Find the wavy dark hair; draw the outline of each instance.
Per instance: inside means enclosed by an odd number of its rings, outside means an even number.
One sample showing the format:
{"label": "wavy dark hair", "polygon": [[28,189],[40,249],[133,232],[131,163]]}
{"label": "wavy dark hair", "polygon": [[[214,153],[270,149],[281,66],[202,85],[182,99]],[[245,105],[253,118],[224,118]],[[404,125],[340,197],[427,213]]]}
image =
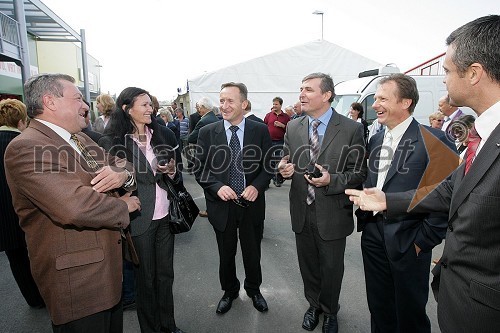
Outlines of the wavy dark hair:
{"label": "wavy dark hair", "polygon": [[[118,141],[119,143],[124,144],[126,135],[138,132],[138,130],[129,113],[129,111],[133,106],[138,96],[147,95],[151,98],[151,96],[149,92],[141,88],[133,87],[127,87],[121,92],[116,101],[115,109],[111,114],[109,123],[103,134],[105,135],[114,137],[115,143]],[[159,125],[152,114],[152,122],[146,125],[154,131]]]}

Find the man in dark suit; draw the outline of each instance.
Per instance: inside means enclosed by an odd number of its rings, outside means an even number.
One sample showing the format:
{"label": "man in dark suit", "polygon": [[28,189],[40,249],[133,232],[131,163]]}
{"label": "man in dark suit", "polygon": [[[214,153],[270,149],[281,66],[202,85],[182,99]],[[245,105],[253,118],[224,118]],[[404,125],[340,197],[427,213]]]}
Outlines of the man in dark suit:
{"label": "man in dark suit", "polygon": [[[187,148],[188,149],[184,151],[186,156],[187,164],[187,170],[191,175],[194,163],[193,159],[194,151],[194,146],[193,144],[189,144],[188,139],[188,135],[187,135],[185,140],[187,145],[183,150]],[[196,103],[196,112],[190,114],[189,117],[189,133],[191,133],[195,130],[196,125],[201,118],[200,114],[198,112],[198,107]],[[174,111],[177,110],[174,107]]]}
{"label": "man in dark suit", "polygon": [[[138,199],[129,194],[116,198],[105,193],[116,188],[135,189],[135,183],[131,164],[108,155],[87,136],[79,131],[86,126],[84,116],[88,109],[72,77],[64,74],[40,74],[29,79],[25,85],[25,92],[28,114],[32,119],[28,128],[10,143],[5,154],[6,178],[12,194],[13,204],[26,237],[33,277],[47,306],[55,332],[120,332],[123,328],[121,303],[122,253],[120,229],[129,225],[129,213],[141,207]],[[100,170],[94,172],[96,161]],[[88,154],[93,156],[92,162]]]}
{"label": "man in dark suit", "polygon": [[[500,318],[500,189],[498,182],[500,171],[500,61],[497,55],[500,42],[500,15],[490,15],[470,22],[454,31],[446,40],[448,47],[444,62],[446,75],[445,80],[451,104],[471,107],[478,116],[475,122],[475,135],[469,135],[469,143],[465,161],[444,181],[414,207],[411,212],[419,213],[431,211],[444,212],[448,217],[448,228],[444,250],[440,262],[441,272],[438,308],[438,320],[441,331],[445,333],[460,332],[500,332]],[[398,216],[407,212],[416,191],[386,194],[378,189],[373,188],[362,191],[346,191],[352,201],[365,210],[387,211],[388,217]]]}
{"label": "man in dark suit", "polygon": [[[429,286],[428,281],[432,248],[441,242],[446,232],[446,216],[427,216],[427,214],[405,214],[389,220],[380,212],[375,215],[371,213],[364,215],[358,214],[358,230],[363,230],[361,241],[368,304],[371,315],[372,332],[430,332],[431,328],[425,309],[428,300]],[[429,156],[417,121],[411,117],[419,98],[415,79],[402,74],[395,74],[382,79],[376,93],[373,107],[377,113],[379,123],[385,125],[385,130],[374,135],[371,139],[369,145],[368,176],[365,184],[366,188],[377,187],[388,193],[404,191],[417,188],[429,162]],[[443,131],[426,127],[430,132],[454,150],[453,142],[448,141]]]}
{"label": "man in dark suit", "polygon": [[[352,233],[354,226],[352,211],[353,207],[344,193],[345,188],[354,188],[361,185],[366,176],[365,152],[362,125],[337,113],[330,106],[335,96],[333,80],[330,76],[322,73],[312,73],[302,80],[300,99],[305,116],[288,122],[285,138],[285,155],[279,164],[278,170],[285,179],[292,178],[290,193],[290,211],[292,227],[296,237],[299,265],[304,285],[305,296],[310,306],[304,316],[302,327],[310,331],[314,330],[319,321],[319,315],[324,312],[323,332],[338,332],[337,314],[339,307],[338,303],[344,270],[344,254],[347,236]],[[312,174],[304,174],[307,170]],[[312,171],[316,166],[317,172]]]}
{"label": "man in dark suit", "polygon": [[[188,143],[193,145],[197,142],[199,134],[200,129],[205,126],[211,123],[219,121],[218,117],[214,114],[213,109],[213,105],[209,98],[203,97],[197,102],[196,107],[201,118],[196,124],[193,131],[189,134],[188,139]],[[208,211],[200,211],[198,216],[204,217],[208,217]],[[196,154],[196,149],[195,147],[191,154]],[[196,170],[193,171],[196,172]]]}
{"label": "man in dark suit", "polygon": [[261,123],[264,123],[264,121],[260,118],[256,116],[253,112],[251,108],[251,102],[248,100],[247,99],[248,104],[244,111],[244,117]]}
{"label": "man in dark suit", "polygon": [[235,258],[239,236],[245,271],[244,289],[253,302],[254,307],[261,312],[269,310],[267,304],[260,291],[262,276],[260,263],[261,249],[262,223],[265,217],[265,190],[272,176],[272,169],[268,152],[271,146],[271,139],[265,125],[244,118],[243,111],[247,103],[247,89],[244,84],[231,82],[222,85],[220,95],[220,107],[224,120],[201,128],[197,143],[198,147],[195,163],[196,169],[196,180],[204,189],[209,219],[214,228],[218,245],[220,262],[219,267],[219,278],[224,294],[217,307],[216,313],[221,314],[226,313],[231,307],[233,300],[238,297],[240,286],[236,273]]}

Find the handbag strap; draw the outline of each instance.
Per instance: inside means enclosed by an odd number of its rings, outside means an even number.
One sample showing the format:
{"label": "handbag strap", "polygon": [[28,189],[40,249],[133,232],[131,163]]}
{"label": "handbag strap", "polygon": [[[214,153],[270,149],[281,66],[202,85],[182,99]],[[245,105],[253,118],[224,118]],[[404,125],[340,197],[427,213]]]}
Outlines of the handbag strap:
{"label": "handbag strap", "polygon": [[179,197],[177,193],[174,188],[173,184],[173,180],[167,175],[164,175],[165,183],[167,184],[168,190],[168,194],[172,196],[174,199],[179,200]]}

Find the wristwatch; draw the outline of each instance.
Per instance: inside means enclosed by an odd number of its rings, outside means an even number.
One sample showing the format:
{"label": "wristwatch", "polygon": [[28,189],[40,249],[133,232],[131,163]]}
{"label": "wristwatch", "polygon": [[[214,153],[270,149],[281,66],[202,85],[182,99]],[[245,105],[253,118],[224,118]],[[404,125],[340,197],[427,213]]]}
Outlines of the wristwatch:
{"label": "wristwatch", "polygon": [[125,169],[125,170],[127,177],[127,178],[123,185],[123,188],[127,188],[131,187],[135,184],[135,180],[133,175],[129,170]]}

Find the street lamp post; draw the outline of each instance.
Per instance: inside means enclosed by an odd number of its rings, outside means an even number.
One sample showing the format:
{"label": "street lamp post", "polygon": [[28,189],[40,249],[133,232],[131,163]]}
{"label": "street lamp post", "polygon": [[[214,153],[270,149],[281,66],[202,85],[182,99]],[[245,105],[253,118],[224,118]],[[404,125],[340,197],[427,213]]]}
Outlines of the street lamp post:
{"label": "street lamp post", "polygon": [[321,40],[323,40],[323,18],[324,12],[322,11],[316,10],[311,14],[317,15],[321,15]]}

